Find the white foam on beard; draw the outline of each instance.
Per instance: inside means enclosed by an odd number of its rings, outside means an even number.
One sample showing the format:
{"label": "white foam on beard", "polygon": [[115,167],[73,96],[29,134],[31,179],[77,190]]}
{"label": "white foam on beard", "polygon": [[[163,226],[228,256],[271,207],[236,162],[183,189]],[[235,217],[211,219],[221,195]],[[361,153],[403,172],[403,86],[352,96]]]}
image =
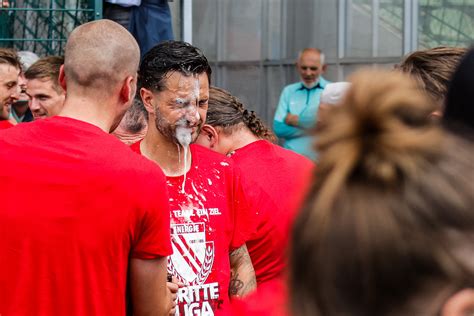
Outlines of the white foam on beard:
{"label": "white foam on beard", "polygon": [[[186,127],[186,120],[182,120],[177,123],[176,132],[176,138],[181,146],[183,147],[184,153],[184,177],[182,187],[182,192],[185,193],[186,178],[187,170],[187,157],[189,150],[189,146],[192,140],[192,129]],[[178,147],[178,152],[180,158],[179,149],[179,145]]]}

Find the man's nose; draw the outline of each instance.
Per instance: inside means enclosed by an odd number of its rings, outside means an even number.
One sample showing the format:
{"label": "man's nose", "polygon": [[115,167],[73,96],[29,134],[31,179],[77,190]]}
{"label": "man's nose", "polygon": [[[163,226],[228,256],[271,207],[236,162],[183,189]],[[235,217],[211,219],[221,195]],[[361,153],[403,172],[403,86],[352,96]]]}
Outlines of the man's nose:
{"label": "man's nose", "polygon": [[200,118],[200,116],[198,110],[196,106],[190,106],[186,112],[186,117],[187,121],[191,124],[194,124],[198,122]]}
{"label": "man's nose", "polygon": [[31,111],[36,111],[40,109],[39,103],[35,98],[31,98],[29,101],[29,107]]}
{"label": "man's nose", "polygon": [[13,88],[11,93],[10,98],[14,100],[18,100],[19,98],[19,96],[21,92],[21,88],[19,86],[15,86],[17,87]]}

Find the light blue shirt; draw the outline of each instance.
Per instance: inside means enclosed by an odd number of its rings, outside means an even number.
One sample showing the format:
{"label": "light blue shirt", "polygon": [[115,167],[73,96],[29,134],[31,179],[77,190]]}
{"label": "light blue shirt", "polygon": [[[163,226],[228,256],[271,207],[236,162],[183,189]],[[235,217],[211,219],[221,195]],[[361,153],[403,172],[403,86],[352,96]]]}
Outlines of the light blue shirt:
{"label": "light blue shirt", "polygon": [[[329,82],[322,77],[320,77],[317,85],[310,89],[306,88],[302,82],[291,84],[285,87],[282,92],[274,118],[273,127],[275,134],[280,138],[285,139],[284,147],[303,155],[313,160],[317,158],[312,146],[313,137],[307,135],[307,129],[312,128],[316,121],[317,111],[319,107],[321,93]],[[287,125],[284,120],[288,113],[299,115],[298,127]]]}

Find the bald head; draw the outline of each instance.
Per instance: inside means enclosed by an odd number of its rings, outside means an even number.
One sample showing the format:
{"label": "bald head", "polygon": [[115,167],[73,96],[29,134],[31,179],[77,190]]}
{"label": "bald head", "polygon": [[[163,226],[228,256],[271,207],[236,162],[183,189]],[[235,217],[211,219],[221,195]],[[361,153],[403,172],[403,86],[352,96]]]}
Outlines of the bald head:
{"label": "bald head", "polygon": [[136,41],[130,33],[124,28],[115,22],[108,20],[100,20],[84,24],[78,27],[71,33],[65,48],[65,60],[64,69],[68,91],[75,86],[79,86],[83,88],[105,91],[109,91],[111,86],[120,82],[128,76],[135,76],[138,68],[140,55],[138,46]]}

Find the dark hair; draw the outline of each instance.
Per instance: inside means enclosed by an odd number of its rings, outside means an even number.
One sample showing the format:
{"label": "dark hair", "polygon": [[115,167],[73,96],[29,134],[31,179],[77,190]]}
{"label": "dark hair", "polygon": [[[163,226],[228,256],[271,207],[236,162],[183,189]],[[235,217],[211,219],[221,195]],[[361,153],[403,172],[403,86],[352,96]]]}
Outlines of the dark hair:
{"label": "dark hair", "polygon": [[140,66],[138,74],[138,79],[139,87],[149,89],[158,92],[164,90],[164,77],[170,72],[177,71],[187,76],[198,74],[206,73],[210,84],[212,71],[207,59],[199,49],[186,42],[178,41],[165,41],[155,46],[145,54]]}
{"label": "dark hair", "polygon": [[461,247],[471,249],[474,226],[474,188],[472,182],[474,148],[468,144],[443,132],[441,127],[429,118],[433,105],[410,78],[398,72],[362,71],[351,76],[352,85],[341,106],[329,108],[328,123],[317,135],[316,145],[319,155],[318,167],[312,185],[293,230],[290,264],[290,287],[291,303],[294,315],[354,315],[358,316],[409,315],[428,314],[413,311],[416,299],[423,293],[432,294],[445,286],[452,286],[457,290],[474,284],[474,274],[467,267],[473,258],[462,258],[459,252]]}
{"label": "dark hair", "polygon": [[402,62],[396,67],[402,71],[409,74],[415,78],[421,86],[435,101],[440,101],[439,106],[443,105],[451,78],[458,64],[467,51],[466,48],[456,47],[437,47],[431,49],[416,51],[406,56]]}
{"label": "dark hair", "polygon": [[254,111],[250,111],[246,109],[239,99],[232,95],[227,91],[223,89],[215,87],[211,87],[209,91],[209,102],[207,114],[206,123],[212,126],[217,126],[222,127],[224,133],[231,134],[236,128],[247,127],[255,136],[272,142],[276,142],[276,137],[272,131],[268,128],[256,114]]}
{"label": "dark hair", "polygon": [[445,110],[443,117],[443,123],[451,130],[474,141],[474,106],[473,102],[474,98],[474,48],[469,51],[461,62],[456,71],[451,82],[450,87],[447,94]]}
{"label": "dark hair", "polygon": [[33,79],[42,79],[47,78],[53,82],[55,88],[59,87],[58,79],[59,79],[60,68],[64,63],[64,57],[60,56],[47,56],[40,59],[30,66],[25,73],[25,78],[30,80]]}
{"label": "dark hair", "polygon": [[0,64],[8,64],[13,66],[16,68],[21,70],[22,68],[20,59],[15,51],[11,49],[5,48],[0,48]]}

